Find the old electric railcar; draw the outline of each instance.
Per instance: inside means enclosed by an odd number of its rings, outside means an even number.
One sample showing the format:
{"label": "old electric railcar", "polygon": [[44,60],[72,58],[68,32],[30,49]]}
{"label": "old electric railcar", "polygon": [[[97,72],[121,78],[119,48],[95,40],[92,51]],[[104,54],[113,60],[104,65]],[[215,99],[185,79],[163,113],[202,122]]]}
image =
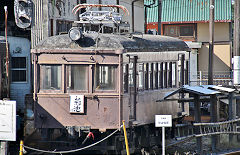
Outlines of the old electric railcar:
{"label": "old electric railcar", "polygon": [[[154,123],[154,116],[157,114],[171,114],[175,118],[181,116],[183,110],[187,113],[188,107],[181,107],[176,101],[156,103],[156,100],[162,97],[166,93],[173,90],[181,84],[188,81],[186,77],[180,84],[181,71],[185,70],[187,74],[188,47],[184,42],[178,39],[164,36],[142,35],[129,35],[131,36],[109,34],[85,33],[83,37],[77,41],[72,41],[68,35],[62,35],[50,37],[42,41],[36,48],[31,50],[34,67],[34,99],[35,103],[34,110],[35,127],[39,129],[62,130],[66,129],[72,134],[85,130],[98,132],[103,134],[120,127],[124,119],[128,128],[140,128]],[[185,56],[185,63],[180,63],[180,59]]]}

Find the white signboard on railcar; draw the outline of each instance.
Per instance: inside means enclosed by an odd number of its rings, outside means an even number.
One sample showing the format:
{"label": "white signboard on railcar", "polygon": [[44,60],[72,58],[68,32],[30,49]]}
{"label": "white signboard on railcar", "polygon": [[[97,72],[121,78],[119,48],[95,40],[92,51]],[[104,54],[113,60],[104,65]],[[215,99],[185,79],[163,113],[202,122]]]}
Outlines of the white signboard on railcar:
{"label": "white signboard on railcar", "polygon": [[70,95],[70,113],[84,113],[84,95]]}
{"label": "white signboard on railcar", "polygon": [[172,127],[172,115],[155,115],[155,127]]}
{"label": "white signboard on railcar", "polygon": [[16,141],[16,101],[4,101],[0,100],[0,140],[9,141]]}

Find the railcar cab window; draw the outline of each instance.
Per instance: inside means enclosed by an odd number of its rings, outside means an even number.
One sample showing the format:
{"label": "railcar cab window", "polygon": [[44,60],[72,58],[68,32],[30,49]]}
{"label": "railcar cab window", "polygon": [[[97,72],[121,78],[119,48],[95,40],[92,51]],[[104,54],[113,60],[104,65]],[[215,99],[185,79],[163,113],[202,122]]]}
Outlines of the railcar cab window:
{"label": "railcar cab window", "polygon": [[41,65],[40,68],[41,75],[40,79],[41,77],[40,88],[42,90],[61,90],[61,86],[62,78],[61,79],[62,71],[62,66],[60,65]]}
{"label": "railcar cab window", "polygon": [[68,70],[66,70],[67,76],[67,89],[70,90],[74,90],[87,91],[88,87],[87,88],[88,71],[88,66],[86,65],[68,65],[66,69]]}
{"label": "railcar cab window", "polygon": [[12,57],[11,60],[11,75],[12,73],[11,80],[13,82],[27,82],[26,74],[27,72],[26,57]]}
{"label": "railcar cab window", "polygon": [[95,91],[102,90],[116,90],[116,76],[117,66],[109,65],[96,65],[96,70],[94,70],[94,87]]}

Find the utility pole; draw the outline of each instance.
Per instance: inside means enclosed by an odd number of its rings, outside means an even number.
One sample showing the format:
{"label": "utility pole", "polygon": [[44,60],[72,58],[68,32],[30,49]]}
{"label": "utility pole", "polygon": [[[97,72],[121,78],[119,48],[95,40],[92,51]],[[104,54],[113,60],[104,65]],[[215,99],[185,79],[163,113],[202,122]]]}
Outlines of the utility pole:
{"label": "utility pole", "polygon": [[210,10],[209,25],[209,38],[210,36],[209,41],[209,58],[208,73],[208,85],[212,85],[213,83],[213,58],[214,42],[214,0],[210,0]]}
{"label": "utility pole", "polygon": [[234,37],[233,52],[233,56],[238,56],[240,55],[239,50],[239,0],[235,0],[234,5],[234,35],[233,33]]}
{"label": "utility pole", "polygon": [[162,8],[162,4],[161,0],[158,0],[158,35],[161,35],[161,20]]}
{"label": "utility pole", "polygon": [[[234,3],[234,32],[233,37],[234,35],[233,42],[233,79],[233,84],[235,85],[239,85],[240,83],[240,60],[239,43],[239,0],[235,0]],[[235,98],[234,97],[234,93],[229,93],[229,97],[228,95],[229,101],[229,120],[234,119],[236,119],[236,116],[240,109],[239,108],[237,105],[237,102]],[[230,144],[233,144],[235,142],[236,136],[229,134],[229,140]]]}
{"label": "utility pole", "polygon": [[[214,14],[215,0],[210,0],[210,8],[209,27],[209,57],[208,74],[208,85],[213,85],[213,64],[214,46],[214,21],[215,19]],[[217,122],[219,117],[218,108],[217,96],[215,95],[211,95],[210,100],[211,114],[211,122]],[[216,150],[216,149],[218,142],[218,136],[214,135],[213,135],[211,139],[212,139],[212,150]]]}

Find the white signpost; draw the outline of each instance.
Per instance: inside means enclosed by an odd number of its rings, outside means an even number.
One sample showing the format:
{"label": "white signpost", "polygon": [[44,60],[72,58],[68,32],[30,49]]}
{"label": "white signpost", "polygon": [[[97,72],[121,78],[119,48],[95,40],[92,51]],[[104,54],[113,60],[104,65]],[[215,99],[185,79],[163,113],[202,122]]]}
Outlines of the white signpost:
{"label": "white signpost", "polygon": [[16,101],[4,101],[0,100],[0,140],[9,141],[16,141]]}
{"label": "white signpost", "polygon": [[155,127],[162,127],[162,155],[165,155],[165,127],[172,127],[172,115],[155,115]]}

